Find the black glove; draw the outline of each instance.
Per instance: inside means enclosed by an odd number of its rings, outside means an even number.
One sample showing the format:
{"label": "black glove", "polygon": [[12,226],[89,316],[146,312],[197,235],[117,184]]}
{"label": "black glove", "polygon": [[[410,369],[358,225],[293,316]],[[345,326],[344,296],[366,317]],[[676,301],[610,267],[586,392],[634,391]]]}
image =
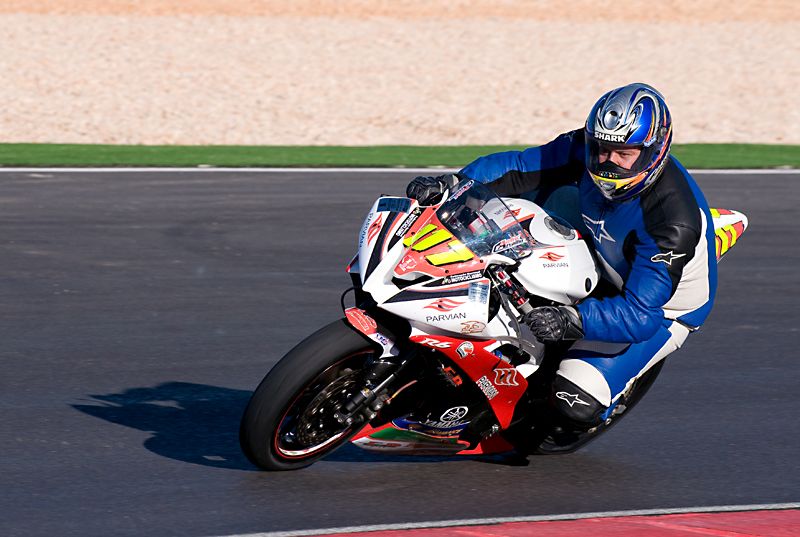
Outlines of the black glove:
{"label": "black glove", "polygon": [[551,306],[545,306],[536,308],[524,315],[523,320],[531,329],[537,339],[546,342],[573,341],[584,337],[580,315],[575,308],[566,306],[555,307]]}
{"label": "black glove", "polygon": [[406,192],[407,197],[418,200],[421,205],[431,205],[438,202],[443,192],[447,189],[455,185],[458,180],[456,176],[451,174],[434,177],[428,176],[419,176],[414,178],[407,187]]}

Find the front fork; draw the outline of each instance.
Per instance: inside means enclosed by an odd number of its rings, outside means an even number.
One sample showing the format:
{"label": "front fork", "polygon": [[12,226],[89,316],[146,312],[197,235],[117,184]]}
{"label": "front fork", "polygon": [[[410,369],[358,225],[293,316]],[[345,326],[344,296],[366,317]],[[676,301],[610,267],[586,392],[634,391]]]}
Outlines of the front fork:
{"label": "front fork", "polygon": [[416,356],[416,350],[412,349],[402,352],[396,343],[390,338],[378,331],[377,322],[363,310],[354,307],[345,309],[345,315],[349,324],[356,330],[380,346],[382,353],[371,365],[366,372],[366,385],[357,393],[342,405],[340,412],[334,413],[334,418],[343,425],[350,425],[358,420],[367,423],[375,418],[378,412],[390,398],[388,389],[399,376],[406,366]]}

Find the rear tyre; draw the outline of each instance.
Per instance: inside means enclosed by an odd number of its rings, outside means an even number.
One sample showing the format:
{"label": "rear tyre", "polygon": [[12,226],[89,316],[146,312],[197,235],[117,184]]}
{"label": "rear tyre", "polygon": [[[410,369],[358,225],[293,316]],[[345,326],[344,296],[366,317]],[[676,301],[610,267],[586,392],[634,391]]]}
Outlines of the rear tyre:
{"label": "rear tyre", "polygon": [[321,329],[304,340],[283,357],[264,378],[253,394],[244,412],[240,427],[240,444],[244,453],[253,464],[265,470],[292,470],[302,468],[329,454],[352,438],[364,424],[358,422],[348,425],[340,424],[333,416],[345,402],[364,386],[363,374],[364,366],[375,354],[373,347],[343,320],[338,320]]}

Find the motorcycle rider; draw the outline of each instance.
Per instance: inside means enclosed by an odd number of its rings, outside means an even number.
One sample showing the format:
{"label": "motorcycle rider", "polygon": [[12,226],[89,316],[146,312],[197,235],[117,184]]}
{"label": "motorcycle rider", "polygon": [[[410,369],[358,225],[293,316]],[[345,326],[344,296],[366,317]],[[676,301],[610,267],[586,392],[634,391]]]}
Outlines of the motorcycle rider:
{"label": "motorcycle rider", "polygon": [[499,196],[516,196],[533,190],[550,191],[566,185],[577,185],[580,215],[590,235],[604,278],[615,287],[611,297],[590,297],[574,306],[548,306],[535,308],[523,318],[537,338],[545,342],[575,341],[561,362],[552,389],[552,401],[566,423],[580,432],[588,430],[626,410],[626,392],[633,382],[681,346],[690,332],[700,328],[713,306],[717,273],[712,215],[701,191],[686,169],[669,152],[672,139],[672,120],[662,94],[646,84],[633,83],[605,93],[591,109],[584,128],[563,134],[543,146],[482,156],[462,169],[456,176],[416,177],[408,186],[407,195],[428,205],[459,179],[469,178],[489,185]]}

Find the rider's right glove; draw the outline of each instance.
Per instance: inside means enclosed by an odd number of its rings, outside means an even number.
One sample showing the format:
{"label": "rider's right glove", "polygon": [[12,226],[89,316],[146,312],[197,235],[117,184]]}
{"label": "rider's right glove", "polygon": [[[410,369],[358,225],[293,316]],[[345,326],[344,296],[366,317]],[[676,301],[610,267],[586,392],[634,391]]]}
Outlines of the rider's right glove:
{"label": "rider's right glove", "polygon": [[457,183],[458,177],[453,174],[448,174],[435,177],[429,176],[419,176],[414,178],[407,187],[406,192],[407,197],[418,200],[421,205],[431,205],[437,203],[440,199],[443,192]]}
{"label": "rider's right glove", "polygon": [[554,307],[548,306],[534,308],[523,317],[523,321],[530,327],[534,335],[540,340],[544,342],[573,341],[583,338],[584,332],[580,315],[575,308],[567,306]]}

